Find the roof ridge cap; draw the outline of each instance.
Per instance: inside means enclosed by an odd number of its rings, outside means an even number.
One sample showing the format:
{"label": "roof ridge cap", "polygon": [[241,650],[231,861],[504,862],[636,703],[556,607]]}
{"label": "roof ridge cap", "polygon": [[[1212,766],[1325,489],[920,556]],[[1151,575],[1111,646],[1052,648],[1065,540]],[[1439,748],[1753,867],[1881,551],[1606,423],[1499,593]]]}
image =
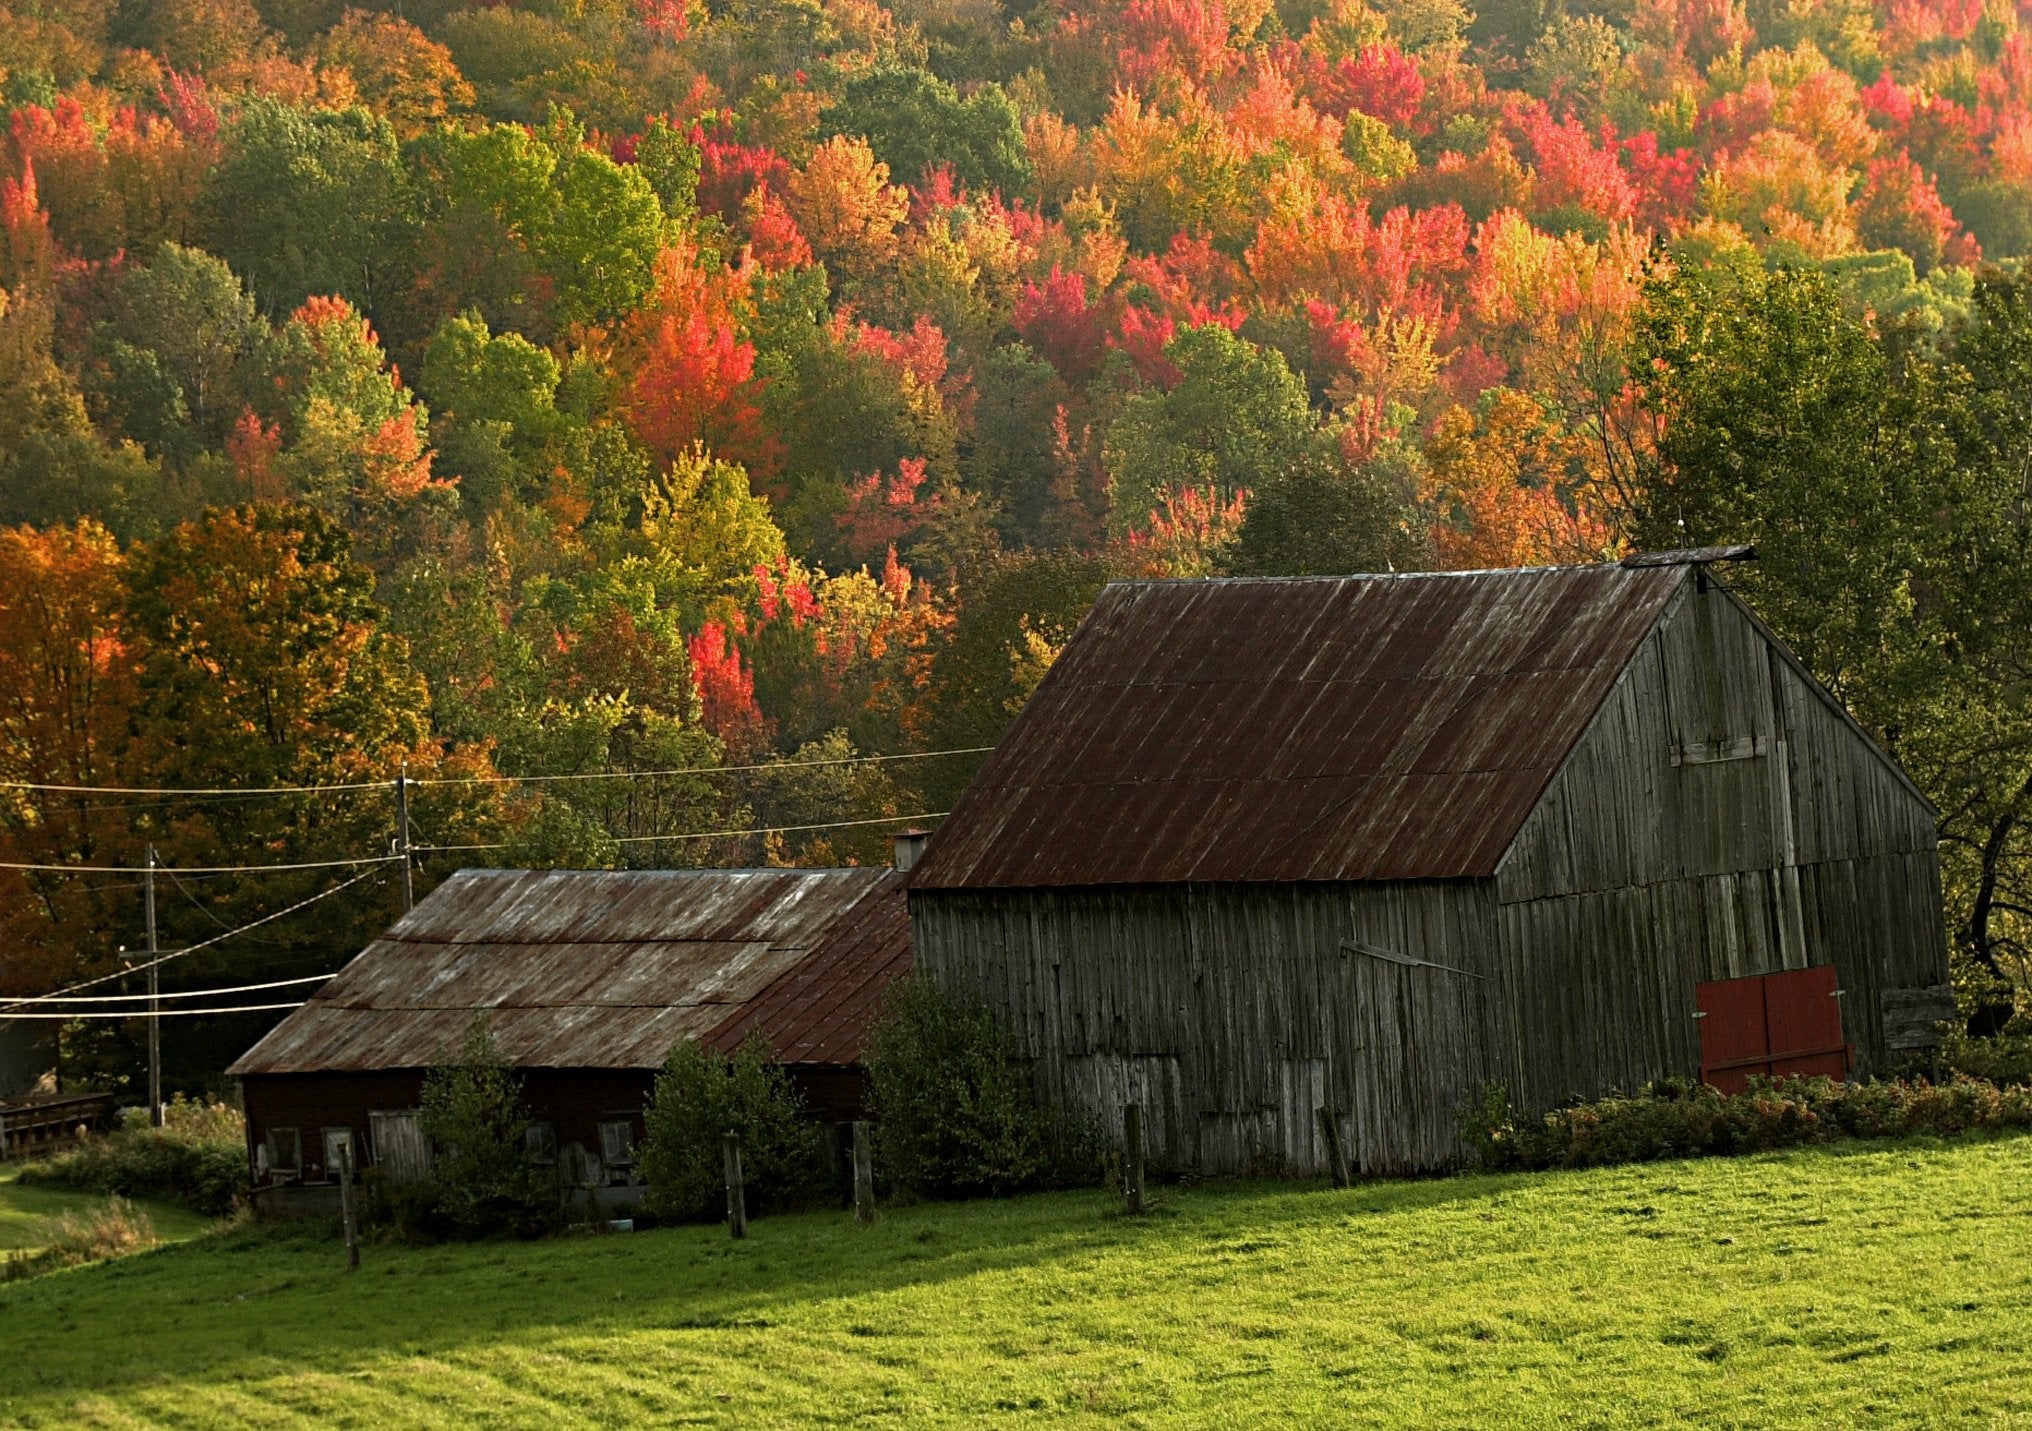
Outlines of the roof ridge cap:
{"label": "roof ridge cap", "polygon": [[1116,578],[1106,584],[1111,587],[1286,585],[1317,583],[1375,582],[1501,576],[1547,575],[1557,573],[1636,571],[1661,568],[1653,565],[1629,566],[1620,561],[1451,570],[1292,575],[1288,576],[1149,577]]}

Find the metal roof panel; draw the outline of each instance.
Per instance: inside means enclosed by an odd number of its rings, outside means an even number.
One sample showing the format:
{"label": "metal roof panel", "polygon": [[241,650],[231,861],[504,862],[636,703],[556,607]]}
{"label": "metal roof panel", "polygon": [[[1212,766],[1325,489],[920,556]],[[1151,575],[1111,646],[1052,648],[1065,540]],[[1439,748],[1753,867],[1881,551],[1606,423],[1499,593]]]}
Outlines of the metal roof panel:
{"label": "metal roof panel", "polygon": [[1107,587],[1017,721],[948,816],[910,880],[917,889],[1079,886],[1213,880],[1348,880],[1488,876],[1680,583],[1687,568],[1602,566],[1469,573],[1120,583]]}
{"label": "metal roof panel", "polygon": [[484,1010],[502,1054],[518,1067],[654,1068],[683,1037],[698,1037],[729,1051],[752,1029],[804,1062],[851,1062],[858,1058],[865,1022],[890,980],[910,967],[909,929],[901,876],[889,869],[834,870],[464,871],[455,874],[263,1038],[228,1071],[237,1075],[427,1067],[445,1061],[475,1012]]}

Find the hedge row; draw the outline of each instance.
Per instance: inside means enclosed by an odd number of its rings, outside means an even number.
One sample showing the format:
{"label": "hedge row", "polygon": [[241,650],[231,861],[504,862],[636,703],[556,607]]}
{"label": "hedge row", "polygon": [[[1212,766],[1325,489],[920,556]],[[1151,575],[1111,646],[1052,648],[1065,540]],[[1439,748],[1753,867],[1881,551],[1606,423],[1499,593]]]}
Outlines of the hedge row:
{"label": "hedge row", "polygon": [[1999,1084],[1957,1073],[1945,1082],[1909,1081],[1845,1083],[1826,1078],[1756,1081],[1745,1093],[1729,1095],[1703,1084],[1664,1081],[1634,1096],[1618,1096],[1560,1108],[1534,1119],[1516,1114],[1500,1085],[1486,1085],[1461,1119],[1463,1135],[1487,1168],[1501,1170],[1573,1168],[1696,1156],[1740,1154],[1848,1138],[1874,1138],[2032,1127],[2032,1086]]}

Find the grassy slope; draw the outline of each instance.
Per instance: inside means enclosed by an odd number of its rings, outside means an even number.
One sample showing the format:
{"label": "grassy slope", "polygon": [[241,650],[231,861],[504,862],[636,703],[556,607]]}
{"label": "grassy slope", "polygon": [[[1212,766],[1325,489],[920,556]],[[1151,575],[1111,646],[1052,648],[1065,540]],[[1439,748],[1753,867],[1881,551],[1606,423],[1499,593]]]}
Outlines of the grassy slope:
{"label": "grassy slope", "polygon": [[[104,1196],[40,1186],[20,1186],[16,1180],[19,1166],[0,1166],[0,1254],[44,1246],[50,1225],[64,1213],[88,1214],[104,1204]],[[159,1236],[166,1241],[179,1241],[195,1237],[212,1225],[210,1219],[172,1204],[144,1201],[136,1204],[147,1212]]]}
{"label": "grassy slope", "polygon": [[1366,1187],[1214,1186],[1175,1192],[1145,1221],[1118,1217],[1098,1192],[892,1211],[871,1231],[838,1214],[757,1221],[745,1245],[707,1228],[474,1248],[368,1248],[366,1269],[348,1280],[332,1243],[302,1233],[240,1232],[0,1290],[0,1422],[111,1425],[310,1421],[331,1425],[966,1423],[1043,1411],[1090,1424],[1850,1424],[1868,1422],[2032,1423],[2032,1139],[1853,1146],[1742,1160]]}

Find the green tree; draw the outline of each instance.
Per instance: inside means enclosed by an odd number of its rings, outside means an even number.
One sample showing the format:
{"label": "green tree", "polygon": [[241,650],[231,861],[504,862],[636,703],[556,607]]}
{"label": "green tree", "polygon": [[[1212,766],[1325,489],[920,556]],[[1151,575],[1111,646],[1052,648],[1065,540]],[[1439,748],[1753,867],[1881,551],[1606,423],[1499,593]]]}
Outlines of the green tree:
{"label": "green tree", "polygon": [[[1002,555],[969,586],[952,633],[935,657],[930,745],[934,748],[963,748],[990,745],[1000,737],[1034,684],[1022,675],[1036,636],[1054,651],[1066,641],[1118,568],[1107,556],[1065,552],[1021,552]],[[936,761],[921,773],[929,809],[947,809],[973,772],[966,761]]]}
{"label": "green tree", "polygon": [[948,162],[961,182],[976,190],[998,189],[1013,196],[1030,182],[1031,173],[1017,110],[997,83],[984,84],[963,101],[951,85],[921,68],[886,65],[850,76],[839,101],[824,112],[821,121],[824,133],[864,137],[897,182],[915,183],[928,166]]}
{"label": "green tree", "polygon": [[537,118],[529,109],[524,81],[553,72],[565,71],[589,57],[590,46],[557,16],[521,8],[460,7],[429,29],[450,50],[458,69],[476,90],[478,109],[497,120],[528,121]]}
{"label": "green tree", "polygon": [[1006,541],[1022,545],[1044,545],[1057,465],[1054,447],[1054,418],[1073,397],[1053,367],[1020,341],[991,348],[976,369],[977,400],[970,437],[961,454],[961,469],[970,487],[993,500],[1000,515],[999,530]]}
{"label": "green tree", "polygon": [[250,365],[267,333],[252,298],[226,264],[208,253],[167,241],[146,266],[128,272],[116,289],[93,343],[104,363],[97,395],[119,430],[155,451],[185,456],[220,441],[243,405]]}
{"label": "green tree", "polygon": [[1935,364],[1914,348],[1893,356],[1845,306],[1822,274],[1744,264],[1682,269],[1648,289],[1633,370],[1645,375],[1643,400],[1660,425],[1654,459],[1640,466],[1624,507],[1635,542],[1653,547],[1755,541],[1761,560],[1730,578],[1821,679],[1907,767],[1939,808],[1950,923],[1968,980],[1973,1029],[1993,1029],[2010,1015],[2010,978],[2026,978],[2032,915],[2032,868],[2022,826],[2032,807],[2032,712],[2023,677],[2022,632],[2032,628],[2032,578],[2022,484],[2032,451],[2021,395],[2032,378],[2032,304],[2018,282],[1986,281],[1975,294],[1975,320],[1946,362]]}
{"label": "green tree", "polygon": [[1643,401],[1658,425],[1656,456],[1624,503],[1631,538],[1642,548],[1675,548],[1721,541],[1754,542],[1765,558],[1739,576],[1745,593],[1834,692],[1883,728],[1892,712],[1872,708],[1887,692],[1872,678],[1900,623],[1912,555],[1912,518],[1931,474],[1914,469],[1909,411],[1894,388],[1888,357],[1822,274],[1787,267],[1767,272],[1750,257],[1706,267],[1686,267],[1647,289],[1633,371],[1645,375]]}
{"label": "green tree", "polygon": [[1181,374],[1169,390],[1150,390],[1130,396],[1108,431],[1103,454],[1111,486],[1111,524],[1123,531],[1144,521],[1166,487],[1214,488],[1225,501],[1238,490],[1264,490],[1307,458],[1320,432],[1303,382],[1274,350],[1259,348],[1216,323],[1183,330],[1167,344],[1163,355]]}
{"label": "green tree", "polygon": [[1241,535],[1229,564],[1235,574],[1273,576],[1336,574],[1416,569],[1427,561],[1422,532],[1417,523],[1411,476],[1414,454],[1389,449],[1364,462],[1351,459],[1332,436],[1323,434],[1292,464],[1259,480],[1246,505]]}
{"label": "green tree", "polygon": [[26,287],[12,291],[0,289],[0,523],[63,524],[92,515],[125,539],[154,532],[165,519],[174,520],[183,504],[165,493],[160,466],[132,441],[108,442],[93,425],[75,380],[56,362],[53,352],[54,302]]}
{"label": "green tree", "polygon": [[564,124],[554,123],[556,201],[548,222],[533,236],[538,259],[557,288],[557,317],[565,323],[613,319],[631,310],[650,292],[664,230],[664,214],[650,182],[635,166],[622,167],[603,153],[587,147],[566,113]]}
{"label": "green tree", "polygon": [[1013,1039],[981,1001],[951,992],[924,975],[907,975],[890,985],[883,1011],[871,1025],[865,1058],[882,1170],[899,1185],[922,1197],[947,1198],[1008,1195],[1043,1182],[1052,1164],[1050,1127],[1016,1058]]}
{"label": "green tree", "polygon": [[[647,176],[585,145],[583,133],[567,111],[559,109],[542,133],[516,125],[494,125],[475,131],[441,127],[420,139],[409,156],[425,198],[426,221],[415,252],[414,267],[430,279],[431,294],[457,311],[475,309],[494,330],[507,328],[546,340],[556,325],[615,318],[636,306],[650,292],[665,226],[664,212]],[[540,301],[533,293],[541,280],[549,295]]]}
{"label": "green tree", "polygon": [[2026,683],[2025,633],[2032,628],[2032,515],[2025,510],[2025,473],[2032,468],[2032,422],[2023,397],[2032,385],[2032,286],[2023,278],[1992,274],[1977,286],[1973,318],[1941,371],[1918,394],[1920,440],[1943,449],[1923,470],[1929,477],[1914,524],[1925,545],[1910,589],[1918,652],[1907,685],[1915,694],[1896,748],[1941,807],[1942,861],[1958,945],[1978,973],[1967,990],[1976,1006],[1970,1032],[1994,1032],[2012,1013],[2013,993],[2032,988],[2032,731],[2032,690]]}
{"label": "green tree", "polygon": [[533,1235],[555,1226],[561,1218],[560,1186],[556,1168],[531,1160],[524,1140],[529,1121],[522,1099],[521,1081],[499,1051],[485,1012],[476,1012],[451,1058],[427,1072],[422,1089],[419,1125],[433,1145],[434,1157],[428,1186],[436,1215],[453,1235],[470,1238],[504,1234]]}
{"label": "green tree", "polygon": [[701,169],[700,149],[671,121],[661,116],[651,118],[637,143],[635,155],[636,167],[648,181],[668,217],[677,220],[688,218],[695,212],[697,188]]}
{"label": "green tree", "polygon": [[724,1217],[723,1134],[739,1134],[750,1211],[773,1211],[812,1206],[825,1195],[827,1178],[823,1138],[781,1065],[774,1062],[766,1041],[758,1032],[746,1038],[732,1058],[687,1039],[675,1045],[657,1079],[644,1119],[645,1135],[639,1166],[649,1185],[646,1206],[657,1215],[695,1221]]}
{"label": "green tree", "polygon": [[771,515],[768,501],[752,493],[747,474],[740,466],[710,457],[701,447],[679,457],[649,483],[642,497],[640,533],[651,550],[685,568],[684,591],[693,619],[703,619],[710,599],[745,594],[753,589],[756,568],[775,566],[786,554],[784,538]]}
{"label": "green tree", "polygon": [[258,302],[271,317],[293,310],[313,295],[341,294],[371,313],[381,299],[392,296],[391,279],[416,221],[414,196],[393,126],[365,109],[301,110],[271,100],[254,98],[241,105],[225,135],[225,154],[209,186],[203,245],[245,276]]}
{"label": "green tree", "polygon": [[500,422],[509,427],[509,441],[519,452],[532,453],[557,433],[563,421],[554,404],[561,371],[555,357],[515,333],[491,334],[485,319],[475,312],[442,322],[427,348],[421,374],[422,390],[439,413],[463,421]]}

